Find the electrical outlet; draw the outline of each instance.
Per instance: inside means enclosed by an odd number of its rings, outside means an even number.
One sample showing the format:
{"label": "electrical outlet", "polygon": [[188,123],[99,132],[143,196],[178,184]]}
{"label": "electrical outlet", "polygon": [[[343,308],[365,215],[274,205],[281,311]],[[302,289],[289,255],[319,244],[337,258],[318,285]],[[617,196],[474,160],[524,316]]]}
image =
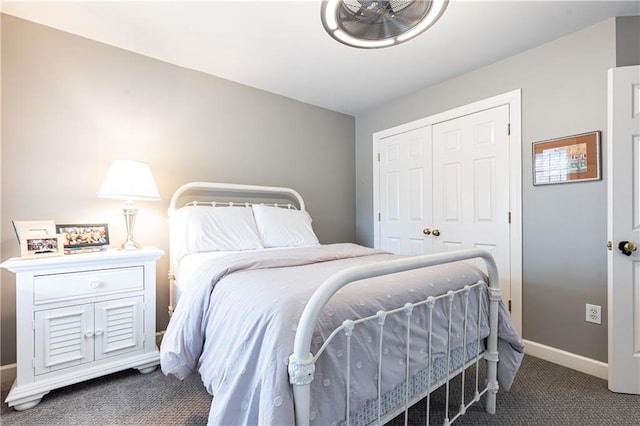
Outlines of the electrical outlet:
{"label": "electrical outlet", "polygon": [[598,305],[586,304],[586,321],[589,322],[597,324],[601,324],[601,306]]}

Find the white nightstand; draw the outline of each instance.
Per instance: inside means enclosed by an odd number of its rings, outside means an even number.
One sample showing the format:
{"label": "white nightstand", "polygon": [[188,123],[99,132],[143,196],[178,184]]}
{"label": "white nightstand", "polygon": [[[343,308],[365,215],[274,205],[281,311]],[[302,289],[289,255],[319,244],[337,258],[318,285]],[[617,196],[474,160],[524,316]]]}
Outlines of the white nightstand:
{"label": "white nightstand", "polygon": [[17,258],[9,259],[0,266],[16,273],[17,372],[15,381],[5,401],[19,411],[34,407],[50,390],[129,368],[136,368],[142,373],[152,372],[159,363],[159,354],[155,343],[156,261],[165,253],[153,246],[133,251],[110,250],[103,252],[24,260]]}

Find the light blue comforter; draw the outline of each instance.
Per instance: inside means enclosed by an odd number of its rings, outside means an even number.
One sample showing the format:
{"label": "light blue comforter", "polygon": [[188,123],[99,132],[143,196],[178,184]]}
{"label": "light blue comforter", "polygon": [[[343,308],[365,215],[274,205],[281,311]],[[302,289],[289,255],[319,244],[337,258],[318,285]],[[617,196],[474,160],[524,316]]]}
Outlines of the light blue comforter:
{"label": "light blue comforter", "polygon": [[[183,286],[183,292],[163,339],[160,352],[162,372],[183,378],[198,370],[209,393],[214,396],[208,423],[215,425],[289,425],[294,423],[294,410],[291,386],[288,381],[287,367],[299,318],[311,294],[330,275],[345,267],[388,260],[396,257],[388,253],[351,244],[333,244],[302,248],[239,253],[215,260],[199,268],[192,281]],[[316,351],[331,332],[345,320],[371,315],[381,309],[390,309],[486,279],[478,269],[465,262],[451,264],[359,281],[340,290],[327,306],[314,335],[313,343]],[[345,385],[343,377],[346,360],[345,338],[341,335],[319,359],[312,388],[312,424],[329,425],[343,420],[345,413]],[[352,338],[351,357],[351,388],[359,391],[352,394],[351,407],[355,409],[377,394],[378,327],[363,325]],[[385,364],[382,383],[383,391],[391,389],[404,377],[404,351],[407,317],[390,319],[385,326],[383,339]],[[502,388],[509,388],[522,357],[523,346],[509,319],[508,313],[501,304],[499,319],[500,379]],[[437,306],[434,312],[434,332],[445,331],[433,339],[433,356],[446,353],[447,305]],[[412,326],[412,344],[411,367],[424,366],[428,353],[426,332]],[[464,309],[462,302],[455,302],[453,308],[456,321],[452,335],[452,348],[463,345],[461,319]],[[481,337],[488,335],[486,298],[484,292],[480,303],[483,312],[480,330]],[[411,322],[428,323],[425,311],[416,311]],[[467,329],[467,342],[476,337],[477,329],[474,321]],[[472,291],[469,304],[471,310],[478,306],[477,293]]]}

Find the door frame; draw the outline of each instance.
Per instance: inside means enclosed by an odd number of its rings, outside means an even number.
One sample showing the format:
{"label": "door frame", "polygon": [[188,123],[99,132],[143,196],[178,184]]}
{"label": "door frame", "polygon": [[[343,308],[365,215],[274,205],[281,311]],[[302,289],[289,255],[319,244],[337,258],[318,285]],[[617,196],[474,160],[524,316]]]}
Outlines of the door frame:
{"label": "door frame", "polygon": [[378,154],[381,140],[394,135],[422,127],[431,126],[437,123],[461,117],[485,110],[504,105],[509,105],[510,141],[509,159],[510,169],[510,186],[509,190],[511,219],[510,238],[511,300],[511,317],[517,331],[522,335],[522,161],[521,88],[478,101],[407,123],[373,133],[373,201],[374,247],[380,247],[380,233],[378,217],[380,209]]}

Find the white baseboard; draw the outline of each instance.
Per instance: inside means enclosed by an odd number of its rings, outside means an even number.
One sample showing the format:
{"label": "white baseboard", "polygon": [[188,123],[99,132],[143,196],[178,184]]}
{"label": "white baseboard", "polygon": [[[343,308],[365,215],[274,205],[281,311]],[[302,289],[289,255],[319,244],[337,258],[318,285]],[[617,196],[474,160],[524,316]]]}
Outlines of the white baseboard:
{"label": "white baseboard", "polygon": [[595,360],[555,348],[527,340],[524,340],[525,346],[525,353],[532,356],[557,364],[606,380],[608,380],[608,364],[600,361]]}
{"label": "white baseboard", "polygon": [[9,364],[0,366],[0,385],[2,389],[6,389],[12,384],[15,379],[16,375],[16,369],[17,367],[15,363]]}

